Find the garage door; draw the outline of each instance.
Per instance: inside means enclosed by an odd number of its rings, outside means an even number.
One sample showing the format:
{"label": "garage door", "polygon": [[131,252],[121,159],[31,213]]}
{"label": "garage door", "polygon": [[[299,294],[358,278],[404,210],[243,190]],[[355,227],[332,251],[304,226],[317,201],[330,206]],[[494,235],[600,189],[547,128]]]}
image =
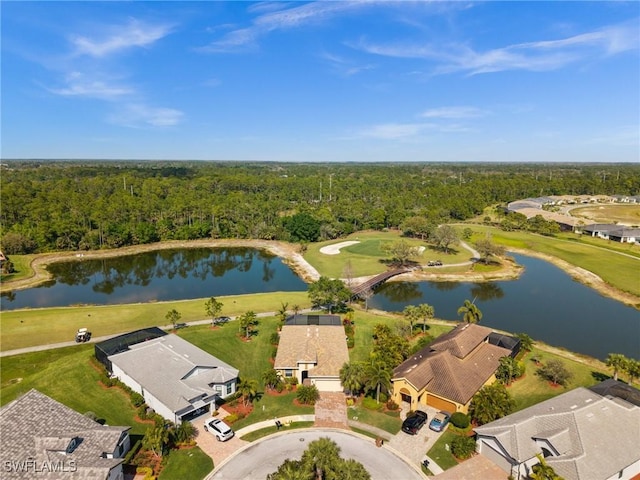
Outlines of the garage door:
{"label": "garage door", "polygon": [[343,388],[339,379],[316,379],[309,377],[315,385],[319,391],[332,392],[342,392]]}
{"label": "garage door", "polygon": [[511,472],[511,465],[507,459],[501,454],[495,450],[490,446],[482,441],[480,453],[487,458],[506,472],[509,473]]}
{"label": "garage door", "polygon": [[427,405],[437,409],[438,410],[443,410],[452,413],[456,412],[456,405],[451,402],[432,395],[427,395]]}

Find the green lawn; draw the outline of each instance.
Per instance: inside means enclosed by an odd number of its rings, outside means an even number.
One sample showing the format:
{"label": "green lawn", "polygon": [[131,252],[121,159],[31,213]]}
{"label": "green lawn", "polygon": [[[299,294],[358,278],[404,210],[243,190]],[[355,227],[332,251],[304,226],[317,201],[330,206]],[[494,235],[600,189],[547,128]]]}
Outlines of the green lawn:
{"label": "green lawn", "polygon": [[[275,425],[270,427],[262,428],[262,429],[251,432],[241,437],[241,439],[247,441],[252,442],[259,439],[272,434],[279,432],[279,430]],[[283,427],[283,431],[289,431],[294,429],[309,428],[313,427],[314,423],[313,421],[304,421],[302,422],[293,422],[287,426]]]}
{"label": "green lawn", "polygon": [[[526,232],[505,232],[497,228],[480,225],[466,225],[465,228],[471,228],[474,232],[471,243],[490,233],[493,241],[504,246],[531,250],[556,257],[592,272],[614,287],[640,297],[640,283],[638,279],[638,272],[640,268],[640,256],[637,247],[623,245],[616,242],[611,242],[585,237],[571,233],[560,234],[557,238],[531,234]],[[620,255],[621,252],[632,256]]]}
{"label": "green lawn", "polygon": [[135,411],[127,394],[117,388],[104,388],[99,382],[100,374],[90,362],[93,354],[93,346],[82,345],[77,347],[72,347],[0,358],[0,404],[5,404],[34,388],[82,414],[91,411],[111,425],[127,425],[132,426],[131,434],[144,434],[148,425],[134,421]]}
{"label": "green lawn", "polygon": [[375,411],[362,407],[360,403],[359,403],[347,409],[348,418],[351,420],[356,420],[379,428],[394,435],[400,431],[402,423],[399,416],[399,411],[386,413],[381,411]]}
{"label": "green lawn", "polygon": [[[165,325],[169,323],[165,317],[168,311],[175,308],[182,316],[181,321],[186,322],[207,319],[204,305],[207,299],[196,299],[183,301],[101,306],[71,307],[30,309],[2,312],[2,340],[0,346],[1,351],[73,340],[77,329],[81,327],[89,328],[94,337],[130,331],[150,326]],[[306,292],[276,292],[216,297],[223,305],[222,315],[235,316],[251,310],[258,312],[277,311],[283,303],[296,304],[304,308],[311,306]]]}
{"label": "green lawn", "polygon": [[[454,246],[448,255],[423,241],[416,239],[403,238],[398,232],[387,232],[367,231],[354,233],[345,238],[316,243],[309,246],[304,258],[317,269],[320,274],[333,278],[346,278],[345,266],[350,263],[352,277],[357,277],[378,274],[388,269],[385,260],[389,258],[382,250],[382,244],[396,242],[402,238],[411,245],[425,247],[424,251],[415,261],[424,264],[431,260],[440,259],[445,265],[467,261],[470,256],[469,252],[459,246]],[[346,241],[359,241],[360,243],[343,248],[339,255],[329,255],[321,253],[320,249],[325,246],[344,242]],[[447,268],[447,272],[454,271]]]}
{"label": "green lawn", "polygon": [[30,262],[38,255],[10,255],[9,260],[13,263],[15,272],[10,274],[4,274],[0,275],[0,282],[4,283],[10,280],[14,281],[30,277],[34,273],[30,266]]}
{"label": "green lawn", "polygon": [[443,469],[446,470],[455,466],[459,463],[446,447],[451,444],[452,440],[458,435],[448,430],[441,435],[431,449],[427,452],[427,456],[433,460],[439,466]]}
{"label": "green lawn", "polygon": [[189,449],[171,450],[166,461],[166,464],[158,477],[158,480],[171,480],[175,479],[188,480],[202,480],[213,470],[214,466],[212,459],[197,446]]}

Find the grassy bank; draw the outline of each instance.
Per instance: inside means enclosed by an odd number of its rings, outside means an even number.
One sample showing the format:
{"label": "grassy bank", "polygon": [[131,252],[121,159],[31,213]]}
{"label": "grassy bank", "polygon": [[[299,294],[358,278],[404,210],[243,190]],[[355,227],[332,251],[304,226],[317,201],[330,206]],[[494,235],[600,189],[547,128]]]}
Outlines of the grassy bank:
{"label": "grassy bank", "polygon": [[[169,310],[175,309],[182,315],[181,322],[187,322],[207,319],[204,304],[207,299],[195,299],[195,300],[119,305],[70,307],[16,310],[2,313],[2,334],[0,348],[3,351],[53,343],[72,341],[78,328],[87,327],[95,337],[120,333],[151,326],[164,325],[168,323],[165,317]],[[310,305],[306,292],[277,292],[217,297],[223,304],[222,315],[234,316],[242,314],[250,310],[257,312],[277,311],[283,303],[296,304],[304,308]]]}
{"label": "grassy bank", "polygon": [[504,246],[537,252],[561,259],[571,264],[585,269],[596,274],[608,284],[620,290],[640,297],[640,283],[638,279],[638,271],[640,267],[640,249],[629,244],[625,245],[586,237],[571,233],[562,234],[557,237],[547,237],[524,232],[505,232],[497,228],[480,225],[469,226],[474,232],[473,241],[483,238],[486,234],[490,234],[493,241]]}

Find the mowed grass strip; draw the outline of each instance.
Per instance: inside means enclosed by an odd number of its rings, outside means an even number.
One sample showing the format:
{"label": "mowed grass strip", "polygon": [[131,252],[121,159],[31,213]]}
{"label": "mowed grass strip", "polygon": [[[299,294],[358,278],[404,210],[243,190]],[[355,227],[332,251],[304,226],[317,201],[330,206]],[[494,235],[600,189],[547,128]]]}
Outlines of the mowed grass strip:
{"label": "mowed grass strip", "polygon": [[[165,317],[169,310],[176,309],[182,316],[180,322],[187,322],[207,319],[205,308],[206,299],[136,304],[28,309],[2,312],[0,350],[4,351],[34,346],[73,341],[78,328],[87,327],[95,337],[127,332],[151,326],[161,326],[169,323]],[[298,304],[302,309],[311,306],[306,292],[277,292],[254,294],[216,297],[223,305],[222,315],[236,316],[251,310],[257,313],[264,312],[277,311],[284,302],[292,306]]]}
{"label": "mowed grass strip", "polygon": [[100,383],[101,371],[91,363],[94,349],[92,345],[82,345],[77,347],[71,347],[0,358],[0,404],[4,405],[34,388],[82,414],[89,412],[95,413],[99,419],[104,419],[108,425],[132,426],[131,434],[144,434],[148,426],[146,423],[139,423],[134,419],[136,412],[129,399],[128,395],[118,388],[106,388]]}
{"label": "mowed grass strip", "polygon": [[28,278],[34,274],[30,264],[33,259],[37,257],[37,255],[10,255],[9,260],[14,264],[14,273],[0,275],[0,282],[4,283],[11,280],[12,281]]}
{"label": "mowed grass strip", "polygon": [[475,233],[472,242],[484,237],[489,233],[493,241],[504,246],[530,250],[559,258],[573,265],[581,267],[596,274],[606,282],[619,290],[640,296],[640,283],[638,273],[640,269],[640,258],[634,258],[618,253],[623,245],[615,245],[612,250],[607,247],[615,242],[604,241],[599,245],[595,242],[581,242],[578,234],[563,234],[556,238],[537,235],[525,232],[505,232],[497,228],[477,225],[470,226]]}

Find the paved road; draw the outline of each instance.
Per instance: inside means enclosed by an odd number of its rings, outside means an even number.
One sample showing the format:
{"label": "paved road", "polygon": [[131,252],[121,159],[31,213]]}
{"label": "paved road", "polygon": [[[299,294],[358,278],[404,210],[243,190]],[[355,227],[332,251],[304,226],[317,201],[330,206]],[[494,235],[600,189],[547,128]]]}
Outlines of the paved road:
{"label": "paved road", "polygon": [[208,476],[206,480],[227,480],[264,479],[270,473],[275,472],[285,459],[299,459],[309,443],[322,437],[328,437],[337,443],[341,450],[340,454],[344,458],[352,458],[362,463],[371,475],[372,480],[387,480],[391,478],[406,480],[422,480],[426,478],[418,469],[413,467],[387,446],[376,447],[373,439],[343,431],[318,429],[308,430],[304,429],[274,435],[248,445],[218,467]]}

